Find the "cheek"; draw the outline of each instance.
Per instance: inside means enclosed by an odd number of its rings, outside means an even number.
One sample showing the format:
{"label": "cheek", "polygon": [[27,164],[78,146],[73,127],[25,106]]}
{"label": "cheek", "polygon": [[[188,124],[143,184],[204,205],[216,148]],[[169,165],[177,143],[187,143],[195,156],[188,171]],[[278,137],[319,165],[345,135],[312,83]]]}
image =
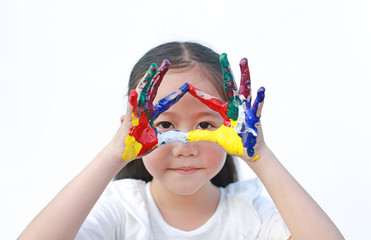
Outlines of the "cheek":
{"label": "cheek", "polygon": [[144,165],[149,173],[153,176],[155,176],[167,166],[167,160],[166,156],[168,156],[170,151],[168,148],[170,147],[166,145],[156,149],[147,155],[143,157],[142,157]]}
{"label": "cheek", "polygon": [[208,162],[205,164],[209,165],[209,169],[218,173],[222,168],[224,165],[226,158],[227,153],[226,153],[224,149],[217,144],[212,142],[199,142],[201,148],[205,150],[202,151],[204,161]]}

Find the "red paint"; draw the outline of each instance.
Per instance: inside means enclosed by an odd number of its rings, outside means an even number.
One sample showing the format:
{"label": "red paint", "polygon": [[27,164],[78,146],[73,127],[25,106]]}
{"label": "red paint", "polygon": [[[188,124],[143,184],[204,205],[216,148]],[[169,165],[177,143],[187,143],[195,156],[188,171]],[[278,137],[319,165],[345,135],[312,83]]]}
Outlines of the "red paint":
{"label": "red paint", "polygon": [[133,106],[134,112],[133,112],[136,117],[139,118],[139,124],[130,128],[129,135],[134,136],[135,140],[140,143],[142,144],[142,148],[137,156],[141,156],[153,149],[157,144],[157,137],[156,133],[154,129],[150,127],[148,118],[143,109],[138,109],[138,102],[137,104],[138,95],[136,91],[135,90],[131,90],[130,92],[129,101],[132,106]]}
{"label": "red paint", "polygon": [[189,93],[198,99],[203,103],[209,107],[213,110],[219,113],[223,119],[224,120],[223,125],[230,127],[231,125],[230,120],[227,115],[228,108],[228,104],[219,99],[215,97],[214,97],[210,99],[205,99],[197,93],[197,91],[204,93],[190,84],[189,85]]}
{"label": "red paint", "polygon": [[159,87],[161,82],[162,82],[163,78],[169,69],[170,67],[170,63],[166,58],[162,63],[157,73],[154,77],[152,81],[153,84],[152,85],[148,90],[147,95],[147,100],[145,103],[146,111],[151,115],[154,111],[153,102],[155,98]]}
{"label": "red paint", "polygon": [[250,74],[248,64],[248,62],[246,58],[242,58],[240,62],[241,76],[241,80],[239,94],[244,96],[247,101],[251,101],[251,91]]}
{"label": "red paint", "polygon": [[130,130],[129,135],[134,136],[135,140],[140,143],[142,144],[142,148],[137,156],[141,156],[153,149],[157,144],[157,136],[155,130],[149,125],[149,121],[144,111],[144,110],[141,109],[139,113],[140,113],[139,119],[139,123],[137,126],[133,126]]}
{"label": "red paint", "polygon": [[131,105],[132,105],[134,110],[136,110],[138,105],[137,101],[138,97],[138,94],[135,89],[132,89],[130,92],[129,97],[129,101]]}

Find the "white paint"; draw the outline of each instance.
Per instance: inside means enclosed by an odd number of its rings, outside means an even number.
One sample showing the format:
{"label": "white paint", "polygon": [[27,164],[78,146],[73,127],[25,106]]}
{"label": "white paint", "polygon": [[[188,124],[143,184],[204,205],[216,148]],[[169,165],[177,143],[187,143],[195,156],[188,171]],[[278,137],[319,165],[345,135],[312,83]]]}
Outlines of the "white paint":
{"label": "white paint", "polygon": [[186,143],[188,142],[187,138],[188,132],[184,132],[172,130],[170,131],[162,132],[158,132],[157,138],[158,136],[158,145],[159,147],[169,143],[173,143],[177,142],[182,143]]}

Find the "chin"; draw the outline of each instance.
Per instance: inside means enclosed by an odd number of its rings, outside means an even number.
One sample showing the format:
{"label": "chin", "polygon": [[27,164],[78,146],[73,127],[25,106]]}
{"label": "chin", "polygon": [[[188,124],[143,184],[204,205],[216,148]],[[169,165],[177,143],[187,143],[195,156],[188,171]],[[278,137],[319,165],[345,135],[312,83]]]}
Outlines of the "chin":
{"label": "chin", "polygon": [[204,187],[208,184],[211,184],[211,182],[209,181],[202,184],[198,181],[199,182],[189,181],[182,181],[184,182],[179,182],[175,184],[170,184],[167,186],[169,190],[178,195],[187,196],[192,195],[198,192]]}

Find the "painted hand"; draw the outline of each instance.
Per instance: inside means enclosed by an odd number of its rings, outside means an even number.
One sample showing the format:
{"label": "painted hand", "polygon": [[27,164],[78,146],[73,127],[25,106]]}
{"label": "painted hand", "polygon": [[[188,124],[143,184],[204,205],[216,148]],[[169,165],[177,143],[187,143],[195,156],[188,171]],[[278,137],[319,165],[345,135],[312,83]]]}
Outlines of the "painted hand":
{"label": "painted hand", "polygon": [[161,113],[165,111],[178,101],[188,90],[188,84],[185,84],[176,91],[169,95],[159,100],[157,104],[153,106],[153,101],[157,93],[158,88],[163,78],[170,66],[169,61],[164,60],[157,72],[157,64],[152,64],[146,74],[142,81],[138,84],[137,88],[130,91],[129,102],[133,109],[131,116],[132,127],[130,129],[125,141],[125,150],[123,156],[122,155],[123,160],[128,161],[138,158],[152,151],[159,146],[158,141],[158,135],[159,133],[154,126],[153,122]]}
{"label": "painted hand", "polygon": [[258,159],[259,155],[254,155],[254,147],[257,141],[258,131],[255,124],[259,122],[261,114],[265,93],[265,89],[262,87],[258,90],[255,102],[251,108],[251,88],[250,75],[246,57],[240,61],[241,77],[240,88],[238,92],[226,54],[221,54],[220,61],[224,78],[224,84],[228,100],[229,101],[225,102],[213,96],[209,95],[190,85],[189,86],[189,92],[195,97],[221,115],[224,121],[221,127],[213,131],[203,130],[194,130],[188,133],[188,142],[199,141],[212,141],[217,143],[225,149],[228,153],[239,156],[244,155],[244,149],[246,149],[247,154],[254,161]]}

